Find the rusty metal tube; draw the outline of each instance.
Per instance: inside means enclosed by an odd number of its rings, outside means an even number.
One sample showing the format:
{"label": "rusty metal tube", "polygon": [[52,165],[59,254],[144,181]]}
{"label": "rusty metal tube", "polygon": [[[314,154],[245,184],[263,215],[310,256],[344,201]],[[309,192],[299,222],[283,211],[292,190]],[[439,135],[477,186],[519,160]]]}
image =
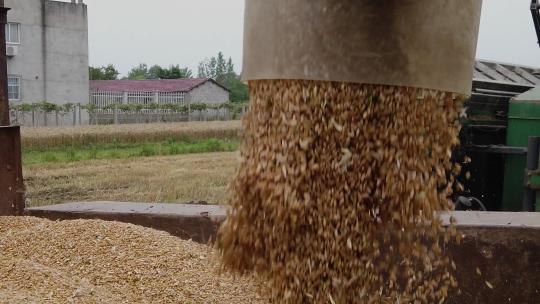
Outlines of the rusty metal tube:
{"label": "rusty metal tube", "polygon": [[16,126],[10,126],[10,118],[8,92],[7,73],[6,50],[5,27],[7,20],[7,13],[10,9],[4,7],[4,1],[0,0],[0,216],[5,215],[22,215],[25,207],[24,194],[24,185],[22,173],[21,148],[20,135],[20,127]]}
{"label": "rusty metal tube", "polygon": [[7,22],[7,12],[11,9],[4,7],[4,1],[0,0],[0,126],[9,126],[10,122],[9,103],[7,87],[7,70],[6,51],[5,26]]}
{"label": "rusty metal tube", "polygon": [[397,0],[385,1],[363,0],[287,0],[248,0],[246,5],[243,74],[244,80],[276,79],[295,79],[318,80],[416,87],[466,94],[470,94],[482,0],[449,1],[439,0]]}

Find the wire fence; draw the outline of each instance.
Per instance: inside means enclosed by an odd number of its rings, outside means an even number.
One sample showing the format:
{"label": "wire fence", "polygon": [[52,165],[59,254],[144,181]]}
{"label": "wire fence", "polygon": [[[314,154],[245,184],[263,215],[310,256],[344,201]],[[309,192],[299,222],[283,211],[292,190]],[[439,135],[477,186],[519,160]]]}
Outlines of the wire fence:
{"label": "wire fence", "polygon": [[154,96],[151,103],[147,96],[141,94],[131,96],[128,103],[121,103],[125,100],[124,96],[112,98],[108,96],[102,99],[98,97],[88,104],[72,103],[61,105],[45,102],[28,104],[24,103],[12,104],[10,112],[12,124],[16,125],[36,127],[47,126],[64,126],[110,124],[149,123],[162,122],[199,121],[226,120],[233,120],[240,119],[248,110],[248,103],[190,103],[185,101],[182,96],[161,93],[158,97],[158,104]]}

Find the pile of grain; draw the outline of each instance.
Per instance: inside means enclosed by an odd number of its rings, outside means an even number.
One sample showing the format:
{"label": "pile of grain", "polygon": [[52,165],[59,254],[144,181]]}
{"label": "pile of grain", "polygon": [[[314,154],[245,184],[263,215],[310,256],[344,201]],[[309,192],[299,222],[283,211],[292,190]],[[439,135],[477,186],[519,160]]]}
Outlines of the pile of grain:
{"label": "pile of grain", "polygon": [[242,273],[255,271],[268,281],[271,300],[281,303],[440,303],[446,298],[451,287],[457,285],[452,275],[452,259],[444,254],[444,246],[455,233],[455,228],[443,228],[435,211],[452,209],[448,197],[452,190],[452,171],[456,171],[450,160],[452,147],[458,143],[458,110],[461,103],[454,94],[413,88],[295,80],[251,81],[251,111],[245,119],[244,145],[241,150],[241,164],[232,186],[232,200],[228,220],[222,228],[218,245],[222,251],[225,267]]}
{"label": "pile of grain", "polygon": [[99,221],[77,221],[55,222],[33,218],[0,217],[0,303],[223,303],[268,303],[256,294],[256,286],[247,278],[233,278],[228,275],[218,275],[219,263],[209,247],[178,239],[165,233],[132,225]]}

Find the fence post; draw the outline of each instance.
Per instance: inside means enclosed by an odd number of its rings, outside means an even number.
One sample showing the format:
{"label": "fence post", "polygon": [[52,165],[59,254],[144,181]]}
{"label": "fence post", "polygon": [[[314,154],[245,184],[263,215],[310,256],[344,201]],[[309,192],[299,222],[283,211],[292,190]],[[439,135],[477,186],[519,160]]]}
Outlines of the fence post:
{"label": "fence post", "polygon": [[32,106],[32,110],[31,114],[32,120],[32,125],[34,128],[35,124],[35,107],[33,103]]}
{"label": "fence post", "polygon": [[73,110],[73,114],[72,117],[73,115],[72,125],[75,126],[76,124],[76,105],[73,105],[72,112]]}
{"label": "fence post", "polygon": [[45,127],[48,126],[48,115],[47,111],[43,110],[44,118],[44,125]]}
{"label": "fence post", "polygon": [[191,120],[191,102],[189,98],[188,98],[187,102],[188,110],[188,122],[192,121]]}
{"label": "fence post", "polygon": [[80,125],[82,125],[82,117],[81,113],[82,115],[81,111],[82,113],[81,109],[81,105],[79,102],[77,106],[78,108],[79,124]]}
{"label": "fence post", "polygon": [[55,120],[57,128],[59,126],[58,111],[59,110],[55,109]]}
{"label": "fence post", "polygon": [[[157,104],[158,106],[159,102],[159,92],[154,92],[154,95],[153,100],[155,104],[154,110],[153,112],[154,114],[157,118],[156,122],[160,121],[159,120],[158,110],[159,111]],[[150,122],[152,122],[150,111],[148,111],[150,116],[148,120]]]}
{"label": "fence post", "polygon": [[118,106],[119,105],[115,104],[113,110],[114,119],[114,123],[115,125],[118,124]]}

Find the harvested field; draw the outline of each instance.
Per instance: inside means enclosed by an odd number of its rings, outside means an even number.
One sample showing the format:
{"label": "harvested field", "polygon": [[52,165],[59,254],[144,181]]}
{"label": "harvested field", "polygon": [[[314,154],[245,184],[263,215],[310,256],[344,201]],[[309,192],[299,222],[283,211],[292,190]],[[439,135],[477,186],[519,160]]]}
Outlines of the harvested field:
{"label": "harvested field", "polygon": [[0,303],[194,303],[269,303],[257,294],[257,287],[254,278],[238,277],[219,273],[220,263],[210,247],[179,239],[162,232],[133,225],[99,221],[72,221],[58,222],[26,217],[1,217],[0,222],[0,264]]}
{"label": "harvested field", "polygon": [[155,142],[163,141],[171,139],[181,139],[185,138],[196,139],[216,138],[219,139],[236,139],[241,129],[241,125],[240,121],[214,121],[210,122],[192,122],[170,123],[142,124],[116,125],[84,126],[60,128],[22,128],[22,145],[23,149],[42,149],[61,146],[83,146],[91,144],[116,143],[132,143]]}
{"label": "harvested field", "polygon": [[83,161],[71,163],[53,163],[24,166],[24,174],[28,200],[27,205],[36,206],[55,204],[66,202],[103,200],[145,202],[176,202],[205,201],[212,204],[224,203],[226,196],[227,188],[237,163],[237,153],[233,152],[193,154],[186,155],[103,160]]}

